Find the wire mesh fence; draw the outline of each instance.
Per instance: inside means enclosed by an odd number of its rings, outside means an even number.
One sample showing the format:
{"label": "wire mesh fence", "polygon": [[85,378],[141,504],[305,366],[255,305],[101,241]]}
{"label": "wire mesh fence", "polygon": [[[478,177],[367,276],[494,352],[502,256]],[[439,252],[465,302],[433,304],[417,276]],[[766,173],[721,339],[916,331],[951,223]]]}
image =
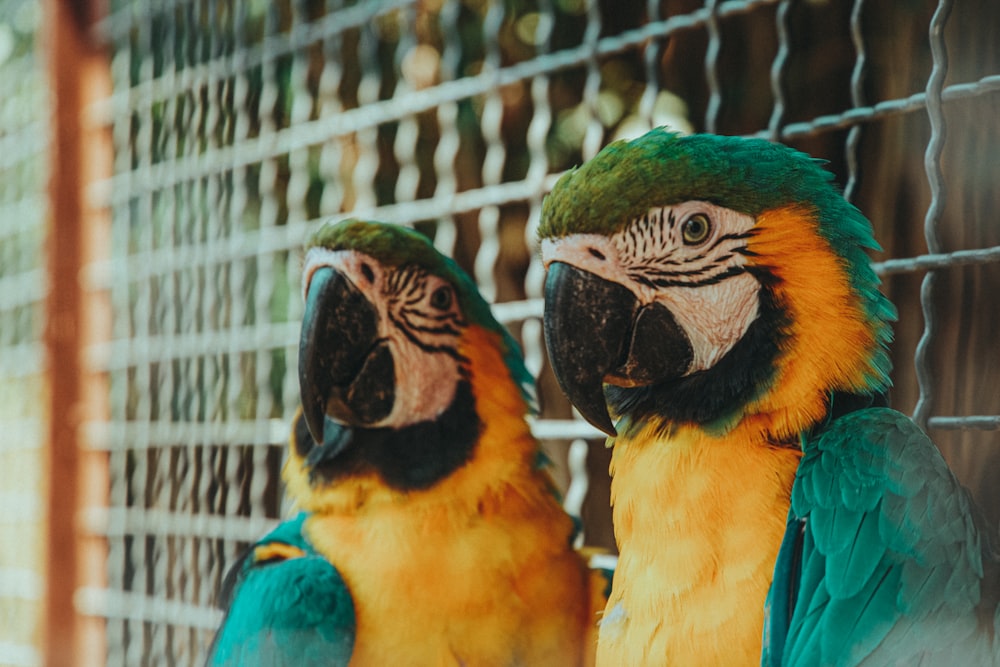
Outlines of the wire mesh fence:
{"label": "wire mesh fence", "polygon": [[[227,566],[284,512],[279,471],[291,416],[299,400],[296,375],[301,244],[324,219],[348,215],[413,225],[467,268],[523,345],[529,367],[539,378],[543,412],[533,426],[556,462],[569,509],[583,515],[589,543],[613,546],[607,503],[607,454],[592,428],[574,418],[546,366],[540,326],[542,272],[533,238],[542,198],[558,174],[595,154],[606,142],[664,124],[687,130],[766,136],[827,159],[850,199],[872,218],[886,251],[876,264],[901,312],[897,342],[894,402],[934,427],[965,480],[991,499],[992,485],[982,481],[1000,427],[995,292],[1000,283],[1000,231],[996,226],[1000,101],[1000,50],[992,36],[1000,11],[987,2],[927,4],[770,0],[603,2],[595,0],[389,0],[378,2],[335,0],[125,0],[113,3],[90,35],[108,50],[114,92],[87,111],[88,122],[109,128],[114,140],[114,172],[87,192],[91,206],[111,210],[111,260],[87,266],[85,281],[111,294],[114,316],[111,339],[83,350],[90,364],[110,376],[111,412],[106,422],[89,424],[89,442],[109,455],[110,505],[83,518],[86,530],[108,541],[107,586],[78,592],[79,613],[107,619],[107,665],[184,665],[198,663],[220,618],[213,601]],[[41,376],[39,304],[43,298],[45,123],[24,110],[43,105],[45,91],[21,71],[34,66],[28,56],[0,63],[0,74],[26,101],[0,100],[0,369],[0,389],[12,397],[24,377]],[[19,436],[0,443],[0,456],[22,446],[40,448],[39,419],[18,396],[0,403]],[[34,664],[34,653],[20,660],[0,635],[0,663]],[[0,564],[0,599],[17,598],[5,584],[6,556]]]}

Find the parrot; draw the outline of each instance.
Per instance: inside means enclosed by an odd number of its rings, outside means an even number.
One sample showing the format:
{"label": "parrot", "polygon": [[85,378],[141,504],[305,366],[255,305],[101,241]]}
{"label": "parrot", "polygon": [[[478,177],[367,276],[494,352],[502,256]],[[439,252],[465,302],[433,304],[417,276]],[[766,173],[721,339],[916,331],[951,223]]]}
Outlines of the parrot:
{"label": "parrot", "polygon": [[610,143],[590,160],[560,176],[543,202],[538,234],[544,277],[544,334],[550,363],[562,390],[585,419],[609,436],[613,526],[619,552],[611,593],[599,626],[597,665],[797,665],[998,664],[998,560],[996,527],[986,523],[927,435],[909,417],[887,407],[894,305],[882,294],[868,252],[879,250],[870,221],[844,198],[822,162],[790,147],[763,139],[676,133],[659,127],[635,139]]}
{"label": "parrot", "polygon": [[[596,651],[598,616],[610,591],[607,571],[590,566],[586,554],[573,548],[578,523],[564,511],[544,453],[531,432],[528,417],[534,407],[534,381],[511,334],[497,322],[471,278],[420,233],[396,224],[350,219],[324,224],[309,240],[303,264],[304,311],[298,361],[301,407],[295,418],[283,475],[287,497],[300,513],[253,546],[249,560],[240,566],[232,602],[219,632],[210,665],[253,664],[559,666],[592,665]],[[247,657],[260,645],[281,658],[261,661]]]}

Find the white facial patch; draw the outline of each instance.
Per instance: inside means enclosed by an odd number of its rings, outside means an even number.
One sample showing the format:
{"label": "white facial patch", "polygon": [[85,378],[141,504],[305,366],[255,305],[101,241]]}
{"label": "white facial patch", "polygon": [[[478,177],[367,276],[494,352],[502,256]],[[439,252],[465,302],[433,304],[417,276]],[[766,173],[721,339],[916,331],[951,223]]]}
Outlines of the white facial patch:
{"label": "white facial patch", "polygon": [[693,358],[687,374],[711,368],[742,338],[749,326],[758,316],[758,298],[759,284],[753,276],[743,273],[716,284],[692,288],[668,288],[659,301],[668,307],[678,324],[687,334],[693,349]]}
{"label": "white facial patch", "polygon": [[[542,260],[546,268],[553,262],[563,262],[627,287],[642,305],[658,302],[667,308],[688,337],[693,349],[693,359],[687,374],[711,368],[738,342],[758,315],[760,285],[754,276],[746,272],[746,257],[743,253],[755,223],[754,217],[702,201],[690,201],[670,206],[654,208],[613,235],[579,234],[542,241]],[[699,228],[707,223],[707,231]]]}
{"label": "white facial patch", "polygon": [[397,428],[436,418],[451,405],[461,376],[457,347],[465,322],[453,286],[445,280],[415,266],[387,267],[370,256],[354,250],[331,250],[313,247],[306,255],[303,272],[303,294],[307,295],[312,276],[320,267],[329,266],[344,275],[376,309],[378,314],[378,339],[387,342],[393,359],[395,382],[395,395],[391,413],[372,426]]}

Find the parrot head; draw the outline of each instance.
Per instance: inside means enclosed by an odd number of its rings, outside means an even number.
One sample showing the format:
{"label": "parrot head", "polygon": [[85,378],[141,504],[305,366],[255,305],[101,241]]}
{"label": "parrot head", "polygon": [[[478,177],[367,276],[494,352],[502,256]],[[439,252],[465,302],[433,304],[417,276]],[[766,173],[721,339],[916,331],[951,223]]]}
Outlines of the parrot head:
{"label": "parrot head", "polygon": [[880,291],[865,249],[877,249],[868,220],[843,199],[818,161],[787,147],[762,140],[706,135],[681,136],[658,128],[633,141],[612,143],[586,164],[562,176],[544,202],[539,234],[545,267],[545,336],[552,366],[563,390],[587,420],[611,436],[617,433],[610,414],[624,418],[618,429],[637,423],[689,424],[725,431],[747,416],[770,414],[766,428],[776,437],[790,437],[823,416],[831,393],[876,394],[888,387],[890,324],[896,312]]}
{"label": "parrot head", "polygon": [[517,344],[496,320],[471,279],[450,259],[438,253],[424,235],[394,224],[348,220],[323,226],[308,243],[303,272],[304,313],[299,350],[299,378],[303,411],[297,420],[286,475],[306,485],[327,485],[351,477],[374,477],[389,487],[404,491],[428,487],[470,460],[481,428],[474,386],[475,365],[485,356],[496,360],[494,383],[509,382],[524,416],[533,382],[525,368]]}

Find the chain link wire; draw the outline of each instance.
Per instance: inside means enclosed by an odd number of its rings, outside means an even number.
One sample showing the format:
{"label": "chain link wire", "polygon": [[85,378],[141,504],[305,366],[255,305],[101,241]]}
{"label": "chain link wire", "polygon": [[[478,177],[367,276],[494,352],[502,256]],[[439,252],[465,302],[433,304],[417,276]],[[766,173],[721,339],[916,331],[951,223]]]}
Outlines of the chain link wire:
{"label": "chain link wire", "polygon": [[[111,664],[186,664],[198,657],[220,616],[211,608],[211,593],[242,548],[281,514],[277,469],[288,420],[295,405],[299,249],[309,232],[330,216],[370,217],[418,227],[469,268],[500,318],[519,332],[532,371],[546,373],[540,326],[542,272],[533,239],[543,195],[563,170],[593,155],[631,113],[647,128],[662,122],[672,92],[663,85],[666,50],[687,33],[704,33],[705,126],[721,129],[732,94],[722,74],[725,41],[736,22],[768,14],[777,35],[768,75],[772,100],[760,134],[782,141],[850,127],[844,155],[854,155],[864,123],[929,107],[928,102],[986,94],[996,88],[993,75],[863,107],[864,48],[860,0],[852,13],[851,36],[856,53],[848,108],[806,120],[795,120],[789,69],[793,53],[793,2],[710,2],[692,13],[660,16],[656,1],[634,26],[611,25],[595,0],[555,0],[511,6],[497,3],[450,2],[233,4],[190,0],[147,7],[139,2],[116,10],[96,29],[115,51],[116,92],[93,112],[114,127],[119,161],[111,180],[94,188],[92,198],[116,212],[117,244],[111,266],[93,272],[110,280],[119,319],[115,339],[99,355],[117,381],[107,446],[116,458],[113,499],[105,530],[113,552],[110,589],[95,597],[95,611],[110,618]],[[546,408],[532,426],[551,451],[558,452],[568,507],[582,514],[588,489],[587,447],[599,434],[545,395]],[[875,267],[885,274],[997,260],[997,249],[985,248],[885,260]],[[615,73],[634,59],[639,91],[615,89]],[[221,32],[203,18],[209,10],[225,18]]]}

